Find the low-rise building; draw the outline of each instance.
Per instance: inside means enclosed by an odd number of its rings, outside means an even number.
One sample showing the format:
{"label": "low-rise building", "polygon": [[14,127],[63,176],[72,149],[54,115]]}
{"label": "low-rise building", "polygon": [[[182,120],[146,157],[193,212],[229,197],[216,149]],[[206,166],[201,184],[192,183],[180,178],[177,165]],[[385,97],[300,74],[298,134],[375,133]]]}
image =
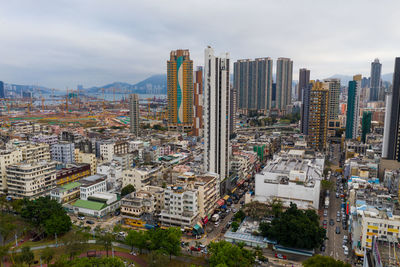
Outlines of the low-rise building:
{"label": "low-rise building", "polygon": [[42,196],[48,195],[50,191],[55,187],[56,183],[56,162],[48,161],[41,161],[34,163],[28,163],[22,162],[14,164],[9,165],[6,167],[6,171],[8,191],[8,195],[14,198],[26,198],[33,199]]}
{"label": "low-rise building", "polygon": [[125,186],[130,184],[134,185],[134,186],[136,190],[140,190],[149,185],[150,185],[152,179],[156,180],[160,177],[161,173],[161,167],[157,166],[158,167],[145,167],[135,168],[127,170],[124,171],[122,175],[122,187],[126,187]]}
{"label": "low-rise building", "polygon": [[14,140],[13,140],[6,144],[7,149],[14,150],[21,150],[22,154],[22,161],[29,163],[37,161],[50,161],[50,147],[48,144],[40,143],[32,143],[24,141]]}
{"label": "low-rise building", "polygon": [[79,182],[81,183],[80,192],[80,198],[83,200],[87,200],[89,196],[99,192],[106,192],[107,190],[106,177],[105,175],[96,174],[82,179]]}
{"label": "low-rise building", "polygon": [[80,199],[76,201],[73,205],[73,212],[76,214],[81,214],[94,217],[101,218],[105,216],[110,213],[114,212],[116,210],[120,207],[120,199],[117,194],[104,192],[98,192],[93,194],[86,199]]}
{"label": "low-rise building", "polygon": [[110,187],[117,189],[120,189],[122,185],[122,167],[119,162],[115,161],[110,161],[112,162],[106,162],[97,166],[97,173],[100,174],[106,175],[107,179],[107,183],[111,186]]}
{"label": "low-rise building", "polygon": [[81,179],[85,177],[87,177],[91,175],[90,166],[91,165],[83,163],[81,164],[70,164],[66,166],[67,167],[57,171],[56,177],[56,181],[57,185],[62,185],[70,183]]}
{"label": "low-rise building", "polygon": [[197,190],[193,190],[185,188],[185,186],[170,186],[165,189],[164,194],[164,207],[160,215],[160,221],[164,226],[187,227],[193,227],[199,220],[198,204],[197,195]]}
{"label": "low-rise building", "polygon": [[0,190],[4,192],[7,188],[6,170],[6,166],[17,163],[22,161],[22,151],[20,150],[0,150],[0,178],[1,185]]}
{"label": "low-rise building", "polygon": [[31,137],[30,140],[31,142],[38,143],[44,143],[50,145],[50,146],[58,143],[58,136],[56,135],[47,135],[39,134],[41,135],[36,135]]}
{"label": "low-rise building", "polygon": [[85,163],[90,164],[91,172],[92,176],[93,175],[97,173],[97,159],[95,154],[91,153],[84,153],[79,150],[80,149],[75,149],[75,162],[78,163]]}
{"label": "low-rise building", "polygon": [[274,160],[270,161],[261,172],[256,174],[255,179],[255,199],[262,202],[269,202],[276,198],[281,200],[284,206],[289,206],[291,202],[295,203],[300,209],[308,209],[312,208],[318,210],[319,206],[320,188],[321,180],[323,176],[324,162],[324,158],[311,156],[307,158],[304,150],[289,150],[291,151],[281,153],[275,156]]}
{"label": "low-rise building", "polygon": [[80,194],[80,189],[81,183],[77,182],[73,182],[65,184],[57,186],[57,187],[50,191],[50,195],[51,199],[55,200],[59,203],[62,204],[67,203],[76,199],[79,198]]}
{"label": "low-rise building", "polygon": [[60,144],[55,144],[51,146],[51,154],[52,160],[53,160],[67,164],[73,163],[75,160],[75,147],[74,143],[58,143]]}

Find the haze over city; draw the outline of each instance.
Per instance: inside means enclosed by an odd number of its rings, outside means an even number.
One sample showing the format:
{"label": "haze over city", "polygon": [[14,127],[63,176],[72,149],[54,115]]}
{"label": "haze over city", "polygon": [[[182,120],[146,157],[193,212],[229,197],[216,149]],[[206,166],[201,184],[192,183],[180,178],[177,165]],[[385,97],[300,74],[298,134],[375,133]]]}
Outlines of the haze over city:
{"label": "haze over city", "polygon": [[204,65],[204,47],[211,45],[221,52],[229,52],[233,60],[244,58],[270,57],[275,60],[279,57],[293,58],[295,74],[301,66],[311,69],[311,79],[330,77],[335,74],[351,75],[358,73],[369,76],[370,62],[375,58],[379,58],[382,64],[382,74],[393,72],[394,57],[399,50],[400,32],[397,14],[391,11],[400,9],[400,1],[385,1],[384,5],[377,1],[170,1],[57,1],[43,0],[39,1],[4,1],[0,10],[0,32],[2,40],[0,46],[0,72],[5,83],[34,84],[63,89],[81,84],[86,87],[99,86],[116,81],[135,83],[151,75],[166,73],[166,63],[169,51],[176,48],[189,49],[195,65]]}

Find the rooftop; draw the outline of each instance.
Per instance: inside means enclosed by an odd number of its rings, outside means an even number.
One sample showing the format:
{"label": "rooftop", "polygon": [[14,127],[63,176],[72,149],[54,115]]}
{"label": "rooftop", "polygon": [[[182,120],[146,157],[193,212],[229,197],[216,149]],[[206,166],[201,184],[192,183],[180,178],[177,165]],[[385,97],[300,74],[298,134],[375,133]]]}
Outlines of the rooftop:
{"label": "rooftop", "polygon": [[94,210],[100,210],[106,207],[107,205],[103,203],[93,201],[78,199],[73,205],[74,207],[78,207],[83,208]]}
{"label": "rooftop", "polygon": [[81,186],[81,183],[79,182],[73,182],[60,186],[63,190],[61,191],[70,190]]}

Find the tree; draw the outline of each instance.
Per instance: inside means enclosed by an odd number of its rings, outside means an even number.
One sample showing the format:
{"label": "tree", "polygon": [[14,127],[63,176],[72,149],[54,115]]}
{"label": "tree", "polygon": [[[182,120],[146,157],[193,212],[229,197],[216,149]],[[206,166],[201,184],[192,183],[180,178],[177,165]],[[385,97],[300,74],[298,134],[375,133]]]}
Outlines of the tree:
{"label": "tree", "polygon": [[307,210],[305,211],[299,210],[295,204],[291,203],[289,208],[278,217],[274,218],[271,223],[268,230],[265,224],[260,231],[263,235],[275,240],[280,244],[284,246],[307,249],[312,249],[320,246],[324,241],[326,234],[326,230],[319,226],[319,220],[318,216],[314,210]]}
{"label": "tree", "polygon": [[121,196],[123,197],[135,191],[135,187],[131,184],[130,184],[126,185],[126,186],[122,188],[121,192]]}
{"label": "tree", "polygon": [[351,265],[343,262],[339,260],[335,260],[334,258],[328,256],[324,256],[317,254],[303,262],[303,266],[308,267],[317,267],[321,266],[332,267],[351,267]]}
{"label": "tree", "polygon": [[209,262],[210,266],[230,266],[241,267],[250,266],[254,263],[255,259],[254,253],[242,247],[237,246],[230,243],[226,241],[221,241],[219,242],[211,242],[209,246],[209,250],[210,254]]}
{"label": "tree", "polygon": [[70,260],[74,259],[73,258],[81,253],[82,253],[86,252],[87,242],[89,238],[84,232],[80,231],[72,231],[64,235],[62,240],[65,245],[66,254],[68,255]]}
{"label": "tree", "polygon": [[106,251],[107,257],[109,256],[108,253],[112,246],[112,242],[114,241],[114,236],[110,233],[106,233],[104,234],[99,236],[99,237],[96,242],[104,247]]}
{"label": "tree", "polygon": [[332,190],[333,188],[333,182],[329,180],[322,180],[321,182],[321,186],[323,190]]}
{"label": "tree", "polygon": [[26,246],[22,248],[20,258],[21,256],[22,261],[26,263],[30,266],[34,261],[34,254],[31,250],[29,246]]}
{"label": "tree", "polygon": [[125,241],[127,245],[131,246],[131,249],[132,251],[134,247],[138,247],[136,248],[140,249],[140,253],[142,253],[143,252],[141,251],[147,247],[147,243],[148,237],[147,232],[141,231],[130,230],[128,233],[127,237],[126,235]]}
{"label": "tree", "polygon": [[262,236],[267,237],[269,233],[270,229],[271,228],[270,223],[264,222],[260,222],[259,227],[259,231]]}
{"label": "tree", "polygon": [[236,232],[238,229],[240,225],[237,221],[233,221],[231,225],[232,231],[232,232]]}
{"label": "tree", "polygon": [[14,231],[16,228],[15,224],[12,223],[14,219],[9,216],[5,215],[2,214],[0,218],[0,229],[1,245],[5,245],[5,243],[10,236]]}
{"label": "tree", "polygon": [[170,256],[170,261],[172,255],[178,256],[180,253],[181,249],[180,242],[182,235],[182,233],[180,229],[175,227],[171,227],[163,231],[165,231],[165,237],[163,240],[162,246],[161,246]]}
{"label": "tree", "polygon": [[9,253],[10,248],[12,245],[12,243],[8,243],[10,244],[0,246],[0,266],[3,262],[4,257],[8,255]]}
{"label": "tree", "polygon": [[56,234],[61,234],[65,233],[69,231],[71,227],[71,222],[70,217],[66,214],[61,214],[57,215],[52,215],[49,219],[44,222],[44,229],[47,235],[53,236]]}
{"label": "tree", "polygon": [[[25,219],[31,223],[35,227],[40,231],[44,231],[48,233],[52,233],[63,234],[69,231],[72,224],[69,216],[67,215],[65,210],[60,203],[47,197],[40,197],[40,198],[33,200],[24,199],[23,204],[21,211],[21,217]],[[59,225],[56,223],[63,221]]]}
{"label": "tree", "polygon": [[240,222],[243,221],[243,220],[246,216],[245,212],[243,210],[239,210],[234,216],[235,221],[236,220],[240,220]]}
{"label": "tree", "polygon": [[40,259],[42,259],[47,265],[48,266],[53,258],[55,253],[55,252],[52,248],[48,247],[47,247],[41,251],[40,255]]}

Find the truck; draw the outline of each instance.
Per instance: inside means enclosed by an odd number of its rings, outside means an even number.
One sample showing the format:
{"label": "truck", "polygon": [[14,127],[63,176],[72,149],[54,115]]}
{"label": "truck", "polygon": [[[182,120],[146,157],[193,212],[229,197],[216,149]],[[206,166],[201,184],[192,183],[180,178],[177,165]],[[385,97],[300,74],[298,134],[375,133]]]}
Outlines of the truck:
{"label": "truck", "polygon": [[214,223],[215,222],[219,221],[220,216],[218,215],[220,214],[214,214],[211,219]]}
{"label": "truck", "polygon": [[325,197],[325,202],[324,202],[326,210],[329,206],[329,197]]}

